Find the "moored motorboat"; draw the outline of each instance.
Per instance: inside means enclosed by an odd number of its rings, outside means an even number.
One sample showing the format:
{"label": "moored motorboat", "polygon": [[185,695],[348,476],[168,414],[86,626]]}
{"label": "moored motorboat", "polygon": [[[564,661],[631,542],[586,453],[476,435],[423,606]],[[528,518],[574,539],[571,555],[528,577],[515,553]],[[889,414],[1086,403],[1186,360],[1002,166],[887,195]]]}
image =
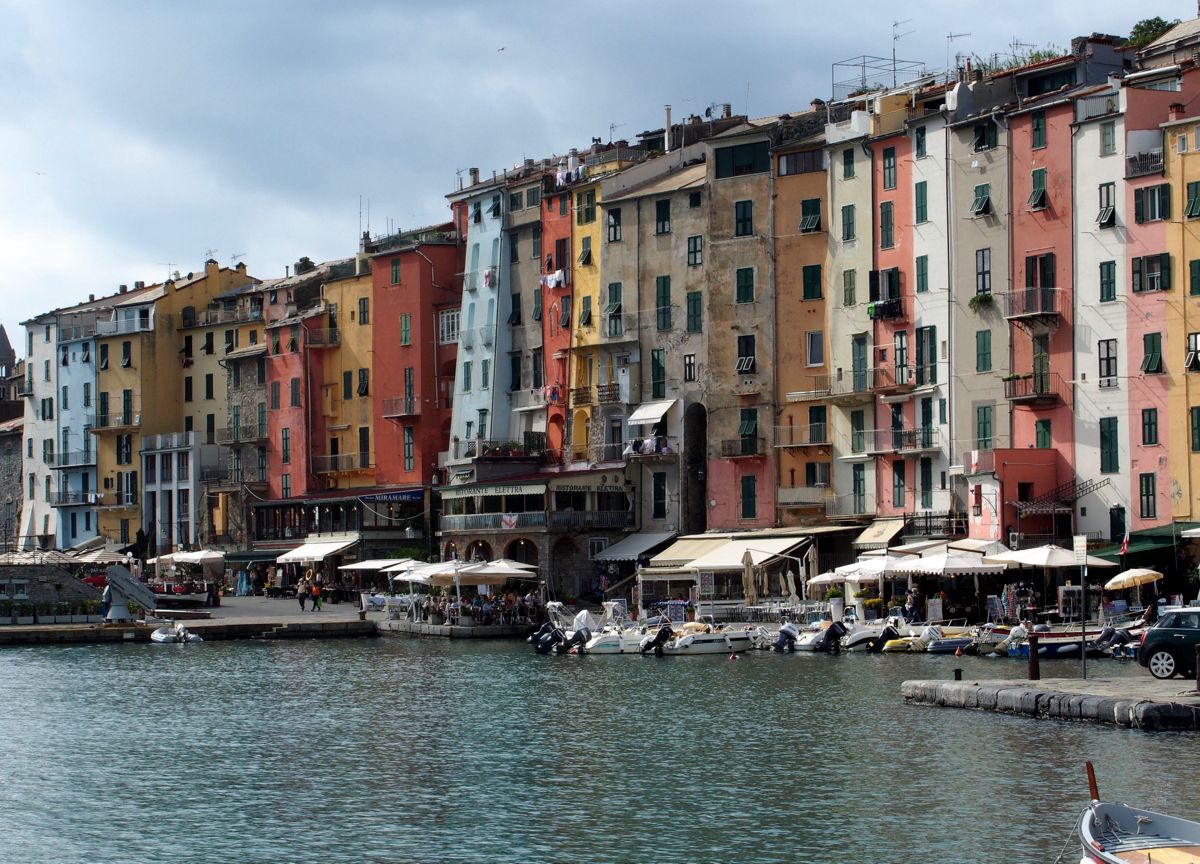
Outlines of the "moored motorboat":
{"label": "moored motorboat", "polygon": [[711,625],[698,622],[688,622],[676,631],[674,637],[663,644],[663,654],[673,655],[727,654],[745,651],[753,647],[756,631],[748,628],[738,629]]}
{"label": "moored motorboat", "polygon": [[157,627],[150,635],[150,641],[157,644],[176,643],[203,642],[202,637],[190,631],[180,622]]}

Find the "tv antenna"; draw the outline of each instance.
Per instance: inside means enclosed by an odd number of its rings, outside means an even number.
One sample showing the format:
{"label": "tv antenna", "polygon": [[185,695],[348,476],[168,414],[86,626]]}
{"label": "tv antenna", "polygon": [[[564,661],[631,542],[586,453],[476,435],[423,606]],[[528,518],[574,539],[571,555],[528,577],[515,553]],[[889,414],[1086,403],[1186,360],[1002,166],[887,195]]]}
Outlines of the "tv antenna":
{"label": "tv antenna", "polygon": [[946,55],[946,70],[948,74],[951,70],[950,68],[951,50],[952,42],[957,39],[971,36],[971,33],[954,33],[952,32],[947,34],[946,38],[947,42]]}
{"label": "tv antenna", "polygon": [[614,136],[614,132],[616,128],[620,128],[628,124],[624,123],[609,123],[609,143],[611,144]]}
{"label": "tv antenna", "polygon": [[246,253],[235,253],[231,255],[230,264],[231,268],[235,267],[240,259],[245,257]]}
{"label": "tv antenna", "polygon": [[213,248],[206,249],[205,258],[206,261],[211,260],[215,260],[215,255],[220,250]]}
{"label": "tv antenna", "polygon": [[897,71],[896,46],[900,38],[909,35],[917,31],[912,30],[902,33],[898,32],[900,26],[904,24],[910,23],[913,19],[894,20],[892,27],[893,32],[892,37],[893,41],[892,54],[893,80],[893,87],[897,86]]}

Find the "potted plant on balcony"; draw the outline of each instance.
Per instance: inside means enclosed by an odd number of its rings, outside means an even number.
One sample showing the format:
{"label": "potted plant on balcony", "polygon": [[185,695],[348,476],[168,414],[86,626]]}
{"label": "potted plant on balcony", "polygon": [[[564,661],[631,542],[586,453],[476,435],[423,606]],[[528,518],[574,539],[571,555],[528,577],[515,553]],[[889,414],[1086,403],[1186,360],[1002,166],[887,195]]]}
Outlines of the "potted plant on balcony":
{"label": "potted plant on balcony", "polygon": [[465,602],[460,608],[458,622],[460,626],[474,626],[474,608]]}
{"label": "potted plant on balcony", "polygon": [[970,297],[968,304],[970,308],[973,312],[980,313],[993,307],[994,300],[992,293],[978,293]]}

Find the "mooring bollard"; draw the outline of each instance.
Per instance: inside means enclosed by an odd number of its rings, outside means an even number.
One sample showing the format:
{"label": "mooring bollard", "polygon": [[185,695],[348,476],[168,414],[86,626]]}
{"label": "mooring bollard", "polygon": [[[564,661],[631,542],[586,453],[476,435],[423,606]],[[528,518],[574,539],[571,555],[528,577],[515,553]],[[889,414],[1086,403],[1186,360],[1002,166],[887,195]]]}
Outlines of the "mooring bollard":
{"label": "mooring bollard", "polygon": [[1039,638],[1037,633],[1031,632],[1028,635],[1028,648],[1029,652],[1028,661],[1028,680],[1040,680],[1040,671],[1038,649],[1038,642]]}
{"label": "mooring bollard", "polygon": [[957,681],[962,681],[962,668],[956,668],[953,670],[954,680]]}

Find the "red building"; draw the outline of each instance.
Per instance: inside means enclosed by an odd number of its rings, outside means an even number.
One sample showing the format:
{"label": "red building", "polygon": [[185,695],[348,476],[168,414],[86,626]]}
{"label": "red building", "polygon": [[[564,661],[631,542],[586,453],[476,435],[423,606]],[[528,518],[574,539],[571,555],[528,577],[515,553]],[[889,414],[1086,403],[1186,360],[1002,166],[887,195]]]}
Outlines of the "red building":
{"label": "red building", "polygon": [[[572,209],[569,189],[545,194],[541,202],[540,269],[547,279],[543,302],[551,314],[544,314],[542,318],[545,373],[544,377],[547,406],[547,447],[550,454],[564,454],[569,379],[568,370],[571,328],[561,326],[559,304],[572,295],[570,286],[572,235]],[[558,272],[563,276],[561,284],[554,284]]]}

